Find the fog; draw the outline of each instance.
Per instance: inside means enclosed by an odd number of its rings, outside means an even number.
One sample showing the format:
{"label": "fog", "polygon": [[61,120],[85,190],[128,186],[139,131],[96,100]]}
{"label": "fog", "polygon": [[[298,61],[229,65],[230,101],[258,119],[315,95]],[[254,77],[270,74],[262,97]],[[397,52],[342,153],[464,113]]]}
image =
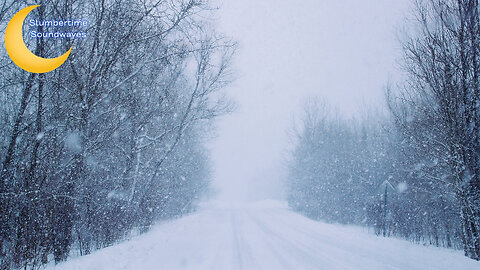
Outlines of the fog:
{"label": "fog", "polygon": [[269,198],[279,198],[283,196],[282,181],[285,171],[285,158],[291,143],[288,132],[301,112],[301,105],[309,98],[324,98],[342,114],[348,117],[356,115],[368,106],[381,106],[384,96],[384,87],[390,81],[394,81],[399,72],[395,61],[401,56],[398,38],[399,29],[409,10],[409,0],[369,0],[365,1],[347,0],[309,0],[296,2],[283,0],[237,1],[229,0],[219,4],[218,28],[236,40],[240,46],[234,62],[236,80],[229,90],[229,94],[237,105],[236,111],[220,120],[218,126],[218,136],[211,145],[215,171],[214,185],[223,200],[253,200]]}

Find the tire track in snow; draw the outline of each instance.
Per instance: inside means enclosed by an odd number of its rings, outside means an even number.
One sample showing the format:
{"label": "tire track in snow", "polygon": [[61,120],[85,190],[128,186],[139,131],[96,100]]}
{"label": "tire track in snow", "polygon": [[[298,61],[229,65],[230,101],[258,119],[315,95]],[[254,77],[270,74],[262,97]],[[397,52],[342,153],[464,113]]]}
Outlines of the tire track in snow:
{"label": "tire track in snow", "polygon": [[[274,248],[279,256],[278,258],[282,258],[285,262],[285,255],[292,257],[290,261],[298,262],[302,262],[303,266],[297,265],[292,268],[287,269],[310,269],[314,270],[323,269],[330,269],[328,268],[322,268],[322,264],[325,265],[328,261],[328,265],[334,265],[338,263],[330,258],[317,253],[314,252],[315,249],[304,245],[294,239],[290,239],[284,236],[280,233],[272,230],[270,226],[266,225],[261,219],[250,213],[249,217],[263,233],[265,235],[264,240],[270,243],[270,246]],[[279,251],[283,249],[283,253]],[[319,254],[321,258],[319,258]]]}
{"label": "tire track in snow", "polygon": [[[361,266],[370,269],[399,270],[400,268],[391,265],[392,262],[380,257],[364,256],[358,253],[358,250],[354,249],[349,244],[349,249],[342,245],[343,243],[337,239],[319,232],[313,228],[301,228],[306,224],[299,223],[294,226],[286,226],[288,219],[285,219],[290,213],[278,211],[277,214],[269,211],[263,213],[262,218],[259,218],[252,215],[253,219],[271,234],[283,239],[287,243],[291,243],[287,246],[294,247],[313,258],[317,261],[316,268],[311,269],[319,269],[318,266],[327,265],[324,269],[349,269],[356,270]],[[339,258],[345,259],[340,261]],[[288,235],[289,237],[281,236]]]}
{"label": "tire track in snow", "polygon": [[234,244],[233,248],[234,254],[233,258],[236,260],[231,263],[234,263],[236,269],[240,270],[245,269],[250,269],[254,266],[253,262],[252,251],[250,247],[243,236],[245,236],[241,228],[243,224],[238,217],[238,211],[231,211],[231,221],[233,236],[233,240]]}

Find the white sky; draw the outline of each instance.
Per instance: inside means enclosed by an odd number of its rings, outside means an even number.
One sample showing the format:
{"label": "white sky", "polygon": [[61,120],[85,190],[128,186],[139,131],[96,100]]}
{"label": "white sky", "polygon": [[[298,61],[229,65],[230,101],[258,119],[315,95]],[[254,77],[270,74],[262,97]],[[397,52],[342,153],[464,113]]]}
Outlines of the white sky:
{"label": "white sky", "polygon": [[383,99],[383,88],[397,73],[395,64],[400,54],[396,35],[410,6],[410,0],[222,0],[217,0],[220,7],[218,25],[220,31],[239,42],[239,48],[234,65],[238,80],[229,88],[230,96],[238,104],[238,111],[221,119],[219,125],[218,136],[212,144],[213,158],[215,169],[215,186],[220,192],[221,199],[249,200],[253,199],[278,198],[281,194],[282,177],[289,144],[287,130],[293,126],[293,116],[301,114],[301,106],[308,98],[316,96],[326,99],[344,115],[354,115],[365,105],[379,104]]}

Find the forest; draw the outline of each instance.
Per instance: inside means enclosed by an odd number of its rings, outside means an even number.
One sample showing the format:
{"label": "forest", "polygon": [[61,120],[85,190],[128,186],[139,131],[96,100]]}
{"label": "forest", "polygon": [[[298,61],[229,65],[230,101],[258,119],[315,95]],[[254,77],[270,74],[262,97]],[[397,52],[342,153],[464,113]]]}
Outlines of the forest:
{"label": "forest", "polygon": [[465,255],[475,260],[480,260],[480,42],[479,2],[472,0],[416,0],[414,18],[407,26],[407,32],[402,41],[403,57],[401,61],[404,78],[401,82],[386,88],[386,109],[380,108],[368,111],[361,117],[350,120],[340,116],[323,101],[309,102],[305,107],[305,111],[300,127],[295,129],[295,146],[289,162],[288,191],[288,201],[292,208],[310,217],[336,223],[365,225],[374,228],[375,232],[384,236],[398,236],[415,242],[464,250]]}
{"label": "forest", "polygon": [[[146,0],[52,0],[33,3],[42,5],[29,15],[38,20],[57,18],[79,18],[89,22],[88,37],[80,39],[54,39],[30,38],[29,31],[24,31],[27,45],[36,55],[47,58],[59,56],[73,46],[72,54],[66,63],[54,71],[40,74],[25,72],[13,64],[4,49],[0,56],[0,269],[35,269],[50,261],[59,262],[64,260],[73,252],[84,255],[126,239],[133,233],[145,233],[155,221],[178,217],[195,209],[195,204],[208,190],[211,174],[210,160],[203,142],[210,137],[214,119],[231,110],[231,104],[225,97],[223,89],[231,81],[230,60],[236,45],[218,33],[207,19],[214,10],[203,0],[150,1]],[[1,0],[0,5],[0,32],[4,32],[9,19],[19,10],[25,7],[25,1]],[[31,29],[39,33],[56,31],[53,27],[39,25]]]}

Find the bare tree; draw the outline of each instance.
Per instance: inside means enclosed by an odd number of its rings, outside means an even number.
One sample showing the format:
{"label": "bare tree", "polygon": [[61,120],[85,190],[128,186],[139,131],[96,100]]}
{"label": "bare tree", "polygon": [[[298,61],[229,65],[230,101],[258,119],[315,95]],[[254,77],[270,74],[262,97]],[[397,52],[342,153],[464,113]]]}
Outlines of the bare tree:
{"label": "bare tree", "polygon": [[441,165],[449,168],[449,177],[446,179],[440,175],[433,174],[432,178],[445,185],[456,194],[459,204],[465,254],[473,259],[480,260],[480,147],[479,134],[480,128],[479,49],[479,31],[478,0],[458,0],[452,1],[426,0],[416,2],[417,11],[416,15],[415,32],[404,43],[405,58],[404,65],[409,75],[407,84],[394,99],[397,105],[392,105],[392,110],[399,125],[418,147],[439,160]]}
{"label": "bare tree", "polygon": [[[209,176],[208,159],[202,144],[212,122],[216,117],[229,111],[229,105],[222,97],[223,90],[232,78],[228,67],[236,45],[219,34],[203,20],[212,10],[205,1],[193,0],[160,1],[140,0],[71,1],[50,1],[31,13],[38,18],[59,19],[81,18],[88,21],[87,38],[69,40],[27,39],[28,44],[36,54],[46,57],[61,55],[73,44],[74,50],[65,64],[55,71],[43,75],[26,74],[13,65],[6,55],[1,55],[3,72],[0,80],[2,114],[0,134],[7,143],[1,146],[0,198],[1,224],[0,236],[1,268],[34,268],[47,262],[50,255],[58,262],[66,259],[73,247],[83,255],[121,240],[135,227],[145,230],[157,219],[178,216],[194,209],[194,203],[207,188]],[[59,30],[47,27],[37,32]]]}

